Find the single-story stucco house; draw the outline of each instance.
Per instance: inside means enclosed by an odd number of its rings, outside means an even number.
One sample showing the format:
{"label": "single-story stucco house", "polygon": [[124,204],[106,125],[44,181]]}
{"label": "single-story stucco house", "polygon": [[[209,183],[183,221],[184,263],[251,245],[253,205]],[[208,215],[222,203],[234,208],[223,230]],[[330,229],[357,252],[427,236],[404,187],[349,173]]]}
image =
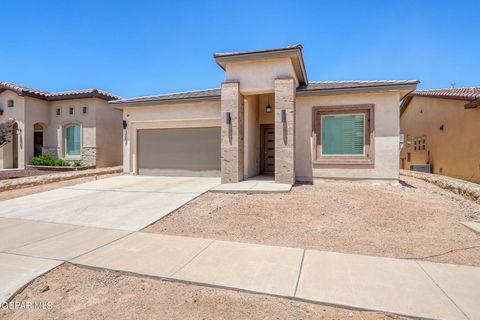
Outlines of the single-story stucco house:
{"label": "single-story stucco house", "polygon": [[401,99],[414,90],[419,82],[415,80],[393,81],[332,81],[314,82],[308,80],[301,44],[282,48],[258,51],[214,54],[215,62],[225,71],[226,79],[219,88],[110,101],[111,106],[122,109],[125,130],[123,160],[124,172],[132,174],[221,176],[222,183],[233,183],[261,174],[272,175],[278,183],[311,182],[315,178],[382,179],[399,179],[400,130],[399,117]]}
{"label": "single-story stucco house", "polygon": [[401,104],[401,131],[404,135],[405,142],[401,152],[401,168],[410,169],[415,165],[421,165],[428,164],[426,171],[470,181],[480,183],[480,87],[468,87],[464,88],[456,88],[417,90],[408,95]]}
{"label": "single-story stucco house", "polygon": [[70,162],[79,161],[82,165],[102,167],[107,166],[120,165],[122,161],[122,113],[113,109],[107,102],[112,100],[120,98],[107,92],[94,89],[52,93],[0,81],[0,123],[5,123],[9,118],[15,120],[13,137],[11,142],[0,149],[0,169],[19,168],[23,169],[29,164],[33,156],[44,154]]}

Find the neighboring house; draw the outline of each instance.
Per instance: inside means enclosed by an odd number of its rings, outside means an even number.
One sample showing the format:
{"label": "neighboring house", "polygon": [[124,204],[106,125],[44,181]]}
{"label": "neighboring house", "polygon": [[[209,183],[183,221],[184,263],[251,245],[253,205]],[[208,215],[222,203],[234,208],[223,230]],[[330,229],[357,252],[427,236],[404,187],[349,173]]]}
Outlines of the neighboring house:
{"label": "neighboring house", "polygon": [[215,61],[225,71],[226,79],[221,88],[111,101],[112,106],[123,109],[125,126],[123,162],[125,173],[152,175],[188,175],[221,176],[222,183],[236,182],[261,174],[270,174],[280,183],[312,182],[315,177],[330,178],[399,179],[399,112],[400,100],[415,89],[418,81],[337,81],[313,82],[308,80],[302,53],[302,45],[288,47],[261,51],[214,54]]}
{"label": "neighboring house", "polygon": [[401,168],[410,169],[411,165],[424,164],[430,164],[433,173],[449,176],[480,183],[480,87],[472,87],[468,88],[460,88],[429,90],[417,90],[404,99],[401,106],[401,131],[404,135],[405,142],[401,152]]}
{"label": "neighboring house", "polygon": [[23,168],[30,163],[32,157],[36,155],[45,154],[71,162],[80,161],[82,165],[110,166],[122,164],[122,113],[108,105],[108,101],[120,98],[96,89],[51,93],[0,81],[0,122],[4,122],[11,118],[15,120],[15,133],[11,142],[0,149],[0,169],[15,168]]}

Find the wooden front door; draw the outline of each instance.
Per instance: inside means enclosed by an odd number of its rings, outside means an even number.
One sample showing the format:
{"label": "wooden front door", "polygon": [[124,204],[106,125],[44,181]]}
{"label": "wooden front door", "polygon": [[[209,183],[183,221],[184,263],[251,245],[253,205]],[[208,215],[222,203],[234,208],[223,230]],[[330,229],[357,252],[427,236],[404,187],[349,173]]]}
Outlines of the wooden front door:
{"label": "wooden front door", "polygon": [[268,127],[263,127],[262,130],[262,172],[264,173],[273,174],[275,171],[275,133],[273,125]]}

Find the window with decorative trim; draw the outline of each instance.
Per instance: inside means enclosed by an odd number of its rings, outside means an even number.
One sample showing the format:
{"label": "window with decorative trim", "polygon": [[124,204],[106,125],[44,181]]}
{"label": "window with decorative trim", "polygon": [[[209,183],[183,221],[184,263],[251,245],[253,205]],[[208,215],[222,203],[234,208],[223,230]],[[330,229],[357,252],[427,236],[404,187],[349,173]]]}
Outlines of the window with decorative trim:
{"label": "window with decorative trim", "polygon": [[81,126],[77,124],[71,124],[66,126],[65,125],[64,133],[65,143],[64,141],[65,149],[65,158],[79,158],[81,155]]}
{"label": "window with decorative trim", "polygon": [[313,126],[315,145],[315,151],[314,164],[373,164],[374,159],[373,146],[373,130],[374,104],[366,104],[364,105],[325,106],[313,107]]}

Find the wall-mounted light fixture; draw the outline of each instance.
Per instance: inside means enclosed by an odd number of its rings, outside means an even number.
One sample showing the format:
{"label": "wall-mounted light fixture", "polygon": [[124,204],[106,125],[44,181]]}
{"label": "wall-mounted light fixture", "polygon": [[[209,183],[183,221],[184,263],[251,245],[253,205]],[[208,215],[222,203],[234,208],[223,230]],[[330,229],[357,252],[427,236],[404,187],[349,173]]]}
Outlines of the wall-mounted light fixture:
{"label": "wall-mounted light fixture", "polygon": [[226,116],[225,120],[226,124],[231,124],[231,112],[226,112]]}
{"label": "wall-mounted light fixture", "polygon": [[3,115],[4,111],[3,109],[0,109],[0,116]]}
{"label": "wall-mounted light fixture", "polygon": [[286,123],[286,110],[283,110],[281,111],[282,123]]}
{"label": "wall-mounted light fixture", "polygon": [[440,127],[440,130],[443,131],[444,130],[444,126],[443,123]]}
{"label": "wall-mounted light fixture", "polygon": [[123,120],[123,129],[127,129],[128,124],[126,120]]}
{"label": "wall-mounted light fixture", "polygon": [[272,113],[273,109],[270,105],[269,100],[269,95],[267,95],[268,100],[266,109],[265,110],[266,113]]}

